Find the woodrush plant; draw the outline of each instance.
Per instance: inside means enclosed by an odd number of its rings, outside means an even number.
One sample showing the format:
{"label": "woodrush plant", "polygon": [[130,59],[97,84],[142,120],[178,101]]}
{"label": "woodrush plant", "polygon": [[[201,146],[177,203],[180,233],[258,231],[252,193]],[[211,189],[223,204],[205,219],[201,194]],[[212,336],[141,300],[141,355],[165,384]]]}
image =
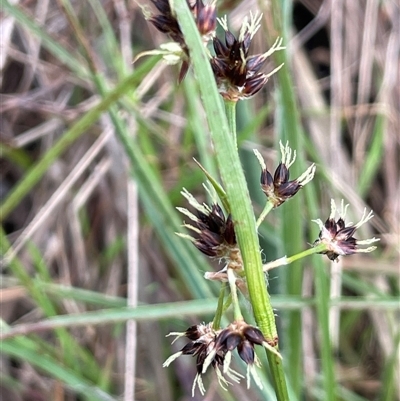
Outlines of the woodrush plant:
{"label": "woodrush plant", "polygon": [[[315,164],[310,165],[297,179],[289,180],[289,170],[296,158],[296,151],[291,149],[288,144],[280,143],[281,161],[273,176],[267,169],[265,161],[258,150],[253,151],[261,166],[260,185],[267,199],[265,207],[256,221],[240,162],[236,140],[236,105],[238,101],[252,97],[263,88],[270,76],[282,68],[283,63],[269,73],[262,72],[266,59],[274,53],[284,49],[281,38],[277,38],[271,49],[261,54],[249,55],[250,43],[260,26],[261,14],[251,14],[245,18],[237,37],[229,30],[227,17],[217,19],[215,1],[204,3],[200,0],[190,3],[185,0],[152,0],[159,13],[147,13],[148,20],[160,31],[168,35],[175,43],[144,54],[161,54],[168,63],[182,62],[178,82],[183,80],[191,64],[200,82],[200,89],[214,144],[222,185],[201,166],[209,181],[207,189],[212,200],[212,205],[201,204],[185,189],[181,192],[195,211],[178,208],[192,222],[183,224],[193,235],[178,233],[181,237],[188,239],[204,254],[223,263],[223,267],[219,272],[205,273],[205,279],[221,282],[220,300],[212,322],[193,325],[184,332],[175,332],[168,334],[188,338],[188,342],[183,348],[165,361],[165,367],[182,355],[191,355],[196,357],[197,372],[192,389],[193,396],[197,385],[202,395],[206,390],[202,380],[210,365],[214,370],[220,384],[225,390],[231,382],[239,382],[244,376],[231,368],[232,353],[235,349],[247,366],[247,387],[252,379],[258,386],[263,387],[255,367],[261,364],[253,348],[258,345],[266,349],[278,401],[289,400],[279,347],[279,342],[274,314],[265,283],[267,271],[275,267],[288,264],[312,254],[325,254],[330,260],[337,261],[339,257],[360,252],[372,252],[376,246],[359,247],[377,242],[376,238],[358,241],[353,236],[358,228],[373,217],[372,212],[363,216],[358,224],[345,223],[346,207],[343,202],[339,217],[336,221],[336,203],[332,201],[330,215],[324,224],[320,219],[314,220],[320,228],[319,236],[308,250],[262,265],[257,229],[271,210],[275,209],[297,194],[299,190],[313,179],[315,172]],[[257,327],[244,320],[238,296],[238,288],[250,301]],[[224,312],[225,282],[229,285],[230,293],[228,300],[233,306],[234,318],[225,328],[221,327],[221,318]],[[224,30],[225,40],[219,39],[215,33],[217,20]],[[210,40],[213,45],[213,53],[206,46]],[[217,93],[223,98],[225,108],[219,100]]]}

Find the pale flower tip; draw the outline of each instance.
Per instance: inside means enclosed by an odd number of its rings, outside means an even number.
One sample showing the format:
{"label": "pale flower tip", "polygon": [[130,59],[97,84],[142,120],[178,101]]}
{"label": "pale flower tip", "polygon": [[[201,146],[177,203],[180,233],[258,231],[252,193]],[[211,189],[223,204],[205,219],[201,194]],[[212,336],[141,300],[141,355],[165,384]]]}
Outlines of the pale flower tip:
{"label": "pale flower tip", "polygon": [[268,78],[273,75],[281,69],[284,65],[284,63],[281,63],[280,65],[273,70],[264,76],[267,78]]}
{"label": "pale flower tip", "polygon": [[253,149],[253,151],[258,160],[260,165],[261,165],[262,170],[266,170],[267,169],[266,164],[264,160],[264,159],[261,154],[257,149]]}
{"label": "pale flower tip", "polygon": [[375,246],[370,246],[372,247],[364,248],[359,248],[357,251],[357,252],[362,253],[368,253],[372,252],[378,248]]}
{"label": "pale flower tip", "polygon": [[218,382],[220,386],[224,391],[228,391],[228,390],[227,386],[230,384],[223,376],[217,365],[215,368],[215,371],[217,375]]}
{"label": "pale flower tip", "polygon": [[182,352],[180,351],[172,355],[164,362],[162,366],[164,367],[168,367],[172,362],[182,355]]}
{"label": "pale flower tip", "polygon": [[[289,145],[289,142],[287,141],[285,146],[283,146],[282,142],[280,142],[281,156],[281,163],[285,165],[288,170],[295,161],[296,159],[296,150],[292,150]],[[293,153],[293,158],[292,156]]]}
{"label": "pale flower tip", "polygon": [[316,165],[313,163],[297,180],[299,184],[303,187],[304,186],[307,184],[314,178],[316,170]]}
{"label": "pale flower tip", "polygon": [[319,225],[320,229],[319,238],[314,242],[314,246],[325,245],[326,249],[319,253],[327,255],[330,260],[337,261],[339,256],[351,255],[357,253],[368,253],[375,250],[377,246],[373,246],[366,248],[361,248],[360,245],[368,245],[379,241],[379,239],[375,238],[363,240],[357,240],[354,236],[357,229],[362,225],[369,221],[373,216],[373,212],[371,211],[367,214],[366,208],[360,221],[355,225],[352,223],[346,223],[344,217],[347,211],[348,205],[342,200],[341,205],[341,209],[339,214],[339,218],[335,218],[337,207],[335,202],[332,198],[331,203],[331,212],[329,217],[323,225],[320,219],[314,221]]}
{"label": "pale flower tip", "polygon": [[256,385],[262,390],[263,388],[263,386],[259,376],[257,373],[257,371],[254,365],[248,365],[247,380],[247,387],[249,390],[250,386],[250,374],[253,379]]}

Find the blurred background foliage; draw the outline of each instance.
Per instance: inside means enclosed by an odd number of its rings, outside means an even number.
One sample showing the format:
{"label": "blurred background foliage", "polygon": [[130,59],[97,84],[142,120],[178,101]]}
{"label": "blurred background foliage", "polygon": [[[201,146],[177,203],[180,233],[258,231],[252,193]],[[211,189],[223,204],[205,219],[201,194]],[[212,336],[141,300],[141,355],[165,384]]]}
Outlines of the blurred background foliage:
{"label": "blurred background foliage", "polygon": [[[115,0],[57,1],[5,0],[2,4],[1,33],[1,210],[1,326],[0,393],[3,401],[148,400],[172,401],[189,399],[196,361],[182,357],[166,370],[161,367],[164,360],[184,344],[171,344],[166,334],[212,318],[218,286],[203,280],[203,273],[214,268],[189,242],[175,236],[183,221],[174,207],[188,205],[180,193],[183,186],[205,202],[204,176],[192,159],[197,158],[211,173],[217,170],[196,79],[190,71],[182,84],[177,86],[178,67],[164,64],[154,56],[131,62],[140,52],[157,48],[168,40],[145,21],[141,7],[133,1]],[[290,62],[283,67],[289,70],[301,123],[298,160],[317,163],[317,175],[309,187],[270,215],[259,231],[264,260],[269,261],[309,246],[318,234],[310,219],[328,218],[331,198],[348,202],[351,221],[358,222],[365,207],[374,210],[375,218],[359,232],[360,238],[381,237],[377,252],[346,257],[334,264],[319,255],[296,264],[271,271],[268,284],[277,316],[283,357],[293,400],[399,400],[399,305],[400,165],[399,5],[393,0],[305,0],[293,1],[281,1]],[[259,187],[259,167],[251,149],[260,149],[272,171],[279,161],[278,141],[294,134],[284,130],[294,116],[288,110],[280,83],[275,76],[255,98],[238,103],[238,134],[241,156],[257,216],[266,201]],[[236,385],[223,392],[211,374],[205,400],[275,400],[263,355],[263,390]],[[219,14],[228,13],[232,30],[236,33],[249,10],[267,11],[264,1],[217,1]],[[264,17],[261,29],[255,37],[252,52],[261,53],[268,48],[267,39],[277,34],[270,30],[274,9]]]}

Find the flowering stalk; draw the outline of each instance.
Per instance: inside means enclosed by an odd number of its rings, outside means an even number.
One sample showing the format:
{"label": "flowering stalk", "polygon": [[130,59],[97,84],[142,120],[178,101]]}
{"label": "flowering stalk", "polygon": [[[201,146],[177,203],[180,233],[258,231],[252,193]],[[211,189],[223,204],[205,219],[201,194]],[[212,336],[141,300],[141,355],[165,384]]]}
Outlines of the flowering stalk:
{"label": "flowering stalk", "polygon": [[310,255],[318,253],[322,253],[327,250],[327,246],[324,244],[320,244],[317,246],[298,253],[289,257],[285,256],[276,260],[267,263],[263,265],[263,269],[266,273],[274,268],[290,264],[298,260]]}
{"label": "flowering stalk", "polygon": [[[331,261],[337,261],[340,256],[351,255],[357,253],[368,253],[374,251],[377,247],[371,244],[379,241],[378,237],[364,240],[358,240],[353,236],[358,228],[359,228],[373,217],[373,213],[371,210],[368,215],[365,208],[361,220],[356,224],[345,222],[346,211],[349,205],[345,205],[342,199],[340,211],[337,210],[336,204],[332,198],[331,203],[331,213],[327,220],[323,223],[320,219],[313,220],[320,228],[319,238],[314,242],[313,247],[307,250],[298,253],[290,257],[284,257],[268,263],[263,266],[265,272],[280,266],[287,265],[307,256],[318,253],[326,255]],[[335,216],[338,211],[339,217],[336,221]],[[364,245],[372,245],[365,248]]]}
{"label": "flowering stalk", "polygon": [[239,321],[244,319],[243,318],[240,308],[237,292],[236,281],[236,277],[234,272],[232,269],[228,268],[228,279],[230,287],[232,299],[232,303],[234,308],[234,317],[235,321]]}
{"label": "flowering stalk", "polygon": [[258,218],[256,222],[256,227],[259,228],[259,227],[266,217],[270,211],[274,208],[274,204],[272,202],[268,201],[267,202],[262,212]]}
{"label": "flowering stalk", "polygon": [[[185,0],[173,0],[173,7],[190,52],[195,73],[200,83],[200,89],[214,144],[219,168],[233,216],[238,243],[242,254],[250,298],[257,324],[267,340],[272,341],[277,340],[277,332],[274,315],[269,296],[266,288],[254,215],[246,182],[239,158],[236,144],[233,140],[232,133],[235,129],[229,126],[227,121],[232,121],[232,116],[227,118],[224,112],[215,83],[214,77],[210,65],[206,62],[207,56]],[[289,401],[282,362],[278,355],[267,352],[276,391],[278,401]],[[233,109],[231,106],[228,111]]]}
{"label": "flowering stalk", "polygon": [[225,295],[226,283],[221,283],[220,293],[219,295],[217,308],[215,314],[213,321],[213,327],[217,329],[220,327],[222,316],[224,309],[224,299]]}

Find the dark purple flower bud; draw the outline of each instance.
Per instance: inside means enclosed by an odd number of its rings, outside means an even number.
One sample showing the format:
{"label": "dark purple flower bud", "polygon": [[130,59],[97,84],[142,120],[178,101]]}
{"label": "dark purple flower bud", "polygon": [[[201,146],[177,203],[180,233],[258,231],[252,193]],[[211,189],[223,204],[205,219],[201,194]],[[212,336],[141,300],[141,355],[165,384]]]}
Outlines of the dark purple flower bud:
{"label": "dark purple flower bud", "polygon": [[197,210],[197,216],[182,207],[177,209],[187,216],[192,220],[192,224],[184,225],[194,232],[193,237],[183,236],[190,239],[199,250],[208,256],[220,259],[230,260],[230,257],[233,253],[236,262],[238,258],[237,254],[238,250],[234,228],[234,224],[230,215],[226,219],[222,208],[216,203],[210,207],[206,205],[200,205],[185,189],[182,193]]}
{"label": "dark purple flower bud", "polygon": [[218,20],[225,31],[225,45],[219,38],[214,38],[214,42],[215,57],[211,58],[211,63],[220,94],[227,100],[234,101],[251,97],[261,90],[268,80],[268,76],[277,71],[281,66],[269,74],[259,73],[267,57],[275,51],[283,49],[279,39],[267,53],[248,57],[248,55],[252,39],[259,27],[262,15],[254,15],[250,14],[250,22],[247,17],[243,23],[239,36],[237,38],[228,28],[227,18]]}
{"label": "dark purple flower bud", "polygon": [[292,150],[287,143],[284,147],[281,142],[280,144],[282,159],[274,173],[274,178],[268,171],[264,160],[260,153],[256,150],[253,150],[260,163],[262,169],[260,181],[262,190],[268,198],[268,201],[272,203],[273,207],[277,207],[293,196],[314,177],[315,171],[315,165],[313,164],[297,179],[289,181],[289,168],[294,163],[296,156],[295,151],[292,158]]}
{"label": "dark purple flower bud", "polygon": [[376,249],[376,246],[372,246],[365,248],[360,248],[359,245],[368,245],[380,240],[375,238],[364,240],[358,240],[353,237],[357,229],[368,221],[373,217],[372,210],[367,216],[365,208],[361,220],[355,225],[350,225],[346,227],[345,218],[348,205],[345,206],[342,200],[341,207],[340,216],[338,220],[335,221],[336,205],[333,199],[331,202],[331,212],[330,216],[324,223],[319,219],[313,221],[318,224],[320,229],[319,238],[314,242],[313,246],[325,245],[326,249],[320,253],[327,255],[328,258],[333,261],[337,261],[339,256],[350,255],[356,253],[369,253]]}

